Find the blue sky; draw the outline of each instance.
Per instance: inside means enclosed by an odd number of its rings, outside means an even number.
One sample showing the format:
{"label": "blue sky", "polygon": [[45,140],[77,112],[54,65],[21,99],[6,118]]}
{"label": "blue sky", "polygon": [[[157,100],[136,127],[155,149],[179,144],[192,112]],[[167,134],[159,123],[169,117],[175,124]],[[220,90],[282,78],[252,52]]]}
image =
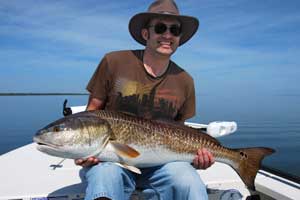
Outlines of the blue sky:
{"label": "blue sky", "polygon": [[[132,39],[127,28],[130,17],[139,12],[145,11],[152,1],[146,0],[132,0],[128,1],[112,0],[67,0],[63,1],[53,0],[49,1],[39,0],[0,0],[0,92],[85,92],[86,85],[103,55],[107,52],[115,50],[144,48]],[[230,1],[218,0],[186,0],[177,2],[182,14],[197,16],[200,21],[200,27],[194,38],[178,49],[172,59],[193,75],[195,81],[197,94],[224,96],[296,95],[300,96],[300,36],[300,1],[296,0],[247,0],[234,0]]]}

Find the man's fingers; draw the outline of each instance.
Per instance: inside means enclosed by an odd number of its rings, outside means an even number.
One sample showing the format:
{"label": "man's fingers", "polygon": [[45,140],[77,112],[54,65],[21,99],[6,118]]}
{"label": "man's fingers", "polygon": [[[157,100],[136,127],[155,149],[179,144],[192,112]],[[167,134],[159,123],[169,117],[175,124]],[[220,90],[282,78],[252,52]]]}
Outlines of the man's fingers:
{"label": "man's fingers", "polygon": [[210,165],[210,159],[208,153],[209,152],[205,149],[202,150],[203,160],[203,166],[202,164],[203,169],[207,169]]}
{"label": "man's fingers", "polygon": [[193,161],[193,164],[195,168],[200,169],[206,169],[212,165],[215,161],[213,156],[207,149],[203,148],[202,149],[198,149],[197,153]]}
{"label": "man's fingers", "polygon": [[89,167],[93,165],[91,161],[87,160],[84,162],[83,162],[81,166],[84,167]]}
{"label": "man's fingers", "polygon": [[205,162],[205,169],[209,167],[215,162],[214,157],[212,153],[205,149],[203,149],[204,158]]}
{"label": "man's fingers", "polygon": [[215,160],[213,154],[212,153],[208,151],[208,155],[210,160],[210,165],[214,164]]}
{"label": "man's fingers", "polygon": [[94,157],[89,157],[86,161],[86,163],[93,163],[95,159]]}
{"label": "man's fingers", "polygon": [[83,165],[81,164],[85,161],[82,159],[76,159],[75,162],[76,165]]}
{"label": "man's fingers", "polygon": [[79,165],[83,167],[90,167],[90,166],[98,164],[100,161],[98,158],[94,157],[90,157],[85,160],[83,159],[76,159],[75,162],[76,165]]}
{"label": "man's fingers", "polygon": [[84,167],[90,167],[91,166],[99,163],[99,160],[97,158],[93,157],[89,157],[83,164]]}
{"label": "man's fingers", "polygon": [[201,169],[204,161],[203,158],[202,151],[199,149],[197,152],[197,153],[193,161],[193,164],[196,169]]}
{"label": "man's fingers", "polygon": [[197,166],[201,169],[204,169],[205,163],[205,158],[202,150],[199,150],[198,152],[199,162],[199,166]]}

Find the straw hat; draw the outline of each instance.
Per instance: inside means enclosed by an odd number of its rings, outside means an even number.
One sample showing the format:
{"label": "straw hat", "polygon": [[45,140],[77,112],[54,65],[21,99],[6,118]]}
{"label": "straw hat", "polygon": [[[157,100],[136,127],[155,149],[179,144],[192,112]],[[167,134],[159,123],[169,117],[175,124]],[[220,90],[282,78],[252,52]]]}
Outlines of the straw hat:
{"label": "straw hat", "polygon": [[179,46],[183,44],[189,40],[196,32],[199,26],[199,22],[197,18],[190,16],[180,15],[177,6],[173,0],[157,0],[152,3],[149,7],[147,12],[138,13],[131,18],[129,24],[129,31],[132,36],[136,41],[145,46],[146,44],[146,40],[144,40],[141,34],[141,31],[147,24],[151,19],[156,18],[164,17],[173,18],[177,19],[181,24],[182,31],[180,39]]}

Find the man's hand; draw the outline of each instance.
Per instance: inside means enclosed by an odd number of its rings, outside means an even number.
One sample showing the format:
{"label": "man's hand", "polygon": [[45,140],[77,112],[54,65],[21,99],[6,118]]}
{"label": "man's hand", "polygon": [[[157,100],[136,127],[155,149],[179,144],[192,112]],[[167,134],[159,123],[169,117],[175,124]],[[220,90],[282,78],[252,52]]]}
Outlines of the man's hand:
{"label": "man's hand", "polygon": [[83,167],[90,167],[99,163],[100,161],[98,158],[94,157],[90,157],[84,160],[85,159],[76,159],[75,162],[76,165],[79,165]]}
{"label": "man's hand", "polygon": [[193,166],[197,169],[206,169],[212,165],[215,161],[213,155],[208,151],[204,148],[198,150],[196,155],[193,161]]}

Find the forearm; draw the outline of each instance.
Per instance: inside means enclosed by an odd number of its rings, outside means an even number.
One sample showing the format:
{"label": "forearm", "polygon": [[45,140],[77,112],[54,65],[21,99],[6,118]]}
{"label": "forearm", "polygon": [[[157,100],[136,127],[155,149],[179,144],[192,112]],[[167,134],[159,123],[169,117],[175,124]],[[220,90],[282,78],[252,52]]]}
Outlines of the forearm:
{"label": "forearm", "polygon": [[95,110],[100,110],[104,109],[105,105],[105,102],[96,98],[95,98],[90,95],[88,103],[86,110],[88,111]]}

